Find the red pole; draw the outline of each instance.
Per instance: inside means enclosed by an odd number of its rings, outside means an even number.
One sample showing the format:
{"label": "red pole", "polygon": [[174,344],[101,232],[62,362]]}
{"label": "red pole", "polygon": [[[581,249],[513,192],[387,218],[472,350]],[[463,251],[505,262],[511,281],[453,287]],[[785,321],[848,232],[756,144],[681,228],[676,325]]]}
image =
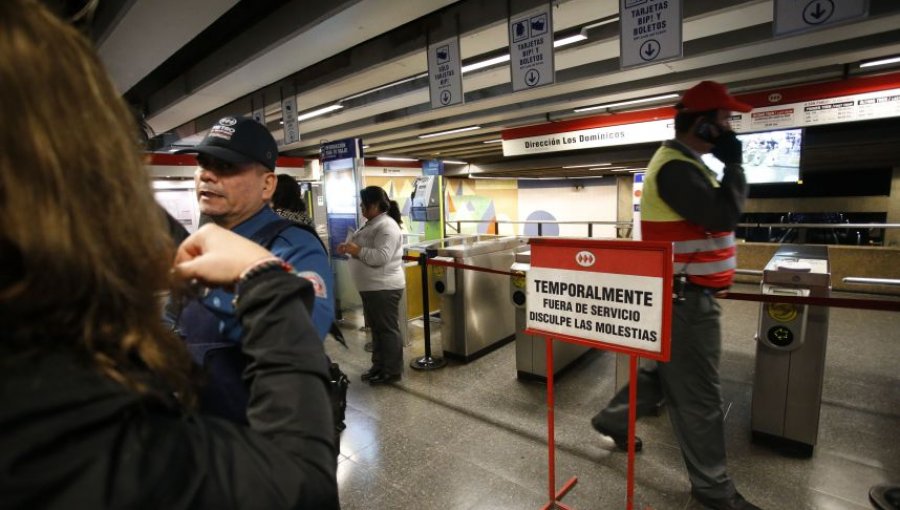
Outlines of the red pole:
{"label": "red pole", "polygon": [[546,353],[547,400],[548,414],[548,440],[549,462],[549,501],[555,504],[549,508],[555,508],[556,495],[555,480],[555,442],[554,419],[554,401],[553,358],[552,339],[548,336],[545,337]]}
{"label": "red pole", "polygon": [[630,360],[629,400],[628,447],[627,484],[627,510],[633,510],[634,492],[634,473],[635,451],[635,434],[636,412],[637,357],[631,354]]}

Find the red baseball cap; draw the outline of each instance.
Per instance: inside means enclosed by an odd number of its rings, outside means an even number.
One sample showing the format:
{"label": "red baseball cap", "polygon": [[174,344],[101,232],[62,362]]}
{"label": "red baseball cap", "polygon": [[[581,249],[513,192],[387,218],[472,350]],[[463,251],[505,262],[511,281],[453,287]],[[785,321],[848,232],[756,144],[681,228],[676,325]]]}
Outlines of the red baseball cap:
{"label": "red baseball cap", "polygon": [[743,112],[749,112],[754,108],[750,105],[739,101],[729,94],[726,87],[718,82],[710,81],[703,81],[687,90],[682,96],[680,103],[680,107],[685,110],[699,112],[713,110],[725,110]]}

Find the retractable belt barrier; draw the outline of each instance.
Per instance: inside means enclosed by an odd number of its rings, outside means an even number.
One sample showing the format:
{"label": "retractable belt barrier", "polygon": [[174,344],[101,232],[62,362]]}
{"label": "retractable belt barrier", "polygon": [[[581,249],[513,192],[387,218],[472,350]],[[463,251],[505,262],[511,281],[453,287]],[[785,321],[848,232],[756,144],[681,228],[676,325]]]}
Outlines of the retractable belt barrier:
{"label": "retractable belt barrier", "polygon": [[[749,301],[835,307],[900,312],[900,300],[863,299],[824,297],[810,297],[775,295],[769,295],[724,291],[715,294],[716,298],[743,301]],[[517,273],[458,263],[449,262],[427,258],[426,264],[432,266],[439,266],[478,271],[509,276],[517,276]],[[403,256],[403,260],[420,262],[420,257]]]}
{"label": "retractable belt barrier", "polygon": [[[850,308],[886,311],[900,311],[900,300],[862,299],[777,295],[734,292],[724,290],[715,294],[716,298],[769,303],[786,303],[798,305]],[[559,334],[549,335],[545,337],[546,347],[548,397],[548,463],[549,467],[548,486],[549,502],[542,508],[570,508],[559,501],[577,482],[577,477],[573,477],[565,483],[561,489],[556,489],[554,434],[553,355],[552,342],[554,337],[558,340],[577,343],[585,343],[587,341]],[[426,251],[416,257],[404,256],[403,260],[416,262],[422,267],[425,332],[426,357],[412,363],[413,368],[424,369],[433,369],[443,367],[442,359],[437,363],[431,358],[428,298],[428,275],[427,266],[439,266],[449,268],[477,271],[514,277],[525,275],[516,271],[506,271],[448,261],[447,259],[437,260],[430,257]],[[628,451],[627,509],[632,510],[634,502],[634,458],[635,450],[634,425],[636,418],[636,392],[637,356],[630,351],[630,373]],[[670,352],[666,348],[661,359],[667,360]],[[665,278],[671,284],[671,272]],[[668,337],[663,339],[667,345]],[[664,323],[664,330],[669,325]]]}

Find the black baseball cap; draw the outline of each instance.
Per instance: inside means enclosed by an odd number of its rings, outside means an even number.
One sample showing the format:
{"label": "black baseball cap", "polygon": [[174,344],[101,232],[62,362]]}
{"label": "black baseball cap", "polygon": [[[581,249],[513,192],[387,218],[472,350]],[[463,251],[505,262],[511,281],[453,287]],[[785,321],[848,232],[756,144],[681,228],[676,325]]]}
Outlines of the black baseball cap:
{"label": "black baseball cap", "polygon": [[176,151],[177,154],[187,153],[204,154],[231,163],[240,165],[257,162],[274,171],[278,154],[278,147],[273,137],[265,126],[250,118],[244,117],[224,117],[212,126],[205,138],[195,147]]}

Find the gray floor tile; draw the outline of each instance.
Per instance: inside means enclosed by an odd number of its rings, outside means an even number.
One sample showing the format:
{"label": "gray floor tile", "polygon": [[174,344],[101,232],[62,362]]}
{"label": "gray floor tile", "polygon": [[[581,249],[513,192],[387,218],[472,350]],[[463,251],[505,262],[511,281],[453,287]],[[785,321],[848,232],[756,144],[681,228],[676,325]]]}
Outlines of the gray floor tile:
{"label": "gray floor tile", "polygon": [[[389,387],[371,387],[357,379],[369,365],[369,354],[362,349],[367,335],[359,330],[360,318],[351,310],[343,328],[351,347],[348,351],[332,342],[325,343],[329,353],[351,377],[347,425],[342,441],[339,474],[344,509],[520,509],[540,508],[547,500],[547,414],[545,385],[516,379],[514,344],[508,344],[475,361],[465,364],[450,360],[444,369],[425,372],[407,368],[402,381]],[[723,300],[723,349],[721,370],[730,472],[742,494],[765,509],[866,509],[869,486],[897,478],[900,468],[895,432],[900,421],[900,389],[895,374],[900,352],[895,333],[900,327],[900,315],[843,309],[832,314],[818,443],[811,459],[794,458],[751,441],[750,416],[756,345],[754,339],[759,304]],[[614,394],[615,356],[600,351],[585,357],[555,382],[555,408],[557,485],[576,475],[579,481],[563,502],[581,510],[625,508],[627,456],[591,428],[589,420]],[[685,510],[701,507],[690,499],[687,475],[665,411],[662,416],[640,419],[637,430],[645,445],[636,462],[636,508]],[[421,321],[410,326],[411,345],[405,349],[406,363],[423,352]],[[439,325],[434,323],[435,344],[439,345]],[[735,290],[755,293],[755,285]]]}

